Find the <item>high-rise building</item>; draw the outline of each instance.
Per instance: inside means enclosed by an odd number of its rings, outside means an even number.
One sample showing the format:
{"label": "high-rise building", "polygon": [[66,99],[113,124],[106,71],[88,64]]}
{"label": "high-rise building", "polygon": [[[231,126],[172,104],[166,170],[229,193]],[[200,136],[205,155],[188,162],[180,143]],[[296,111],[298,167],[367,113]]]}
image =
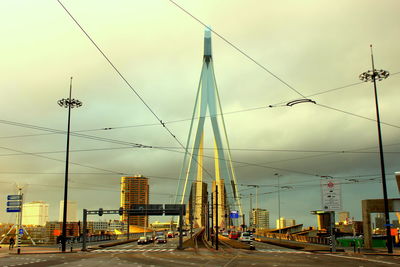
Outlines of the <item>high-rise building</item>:
{"label": "high-rise building", "polygon": [[295,225],[296,225],[296,223],[295,219],[285,219],[285,223],[286,227],[291,227]]}
{"label": "high-rise building", "polygon": [[279,218],[281,219],[276,220],[276,225],[277,229],[281,228],[290,227],[296,225],[296,223],[294,219],[286,219],[283,217]]}
{"label": "high-rise building", "polygon": [[[222,228],[226,228],[228,222],[224,219],[226,219],[225,215],[227,215],[226,191],[225,188],[224,179],[218,179],[220,180],[215,180],[212,182],[213,202],[213,215],[214,225],[217,225]],[[217,200],[216,195],[216,188],[218,188],[218,200]],[[217,215],[216,210],[217,209],[218,209],[218,218]],[[215,209],[217,202],[215,201],[218,201],[218,205]],[[217,222],[218,219],[218,224]]]}
{"label": "high-rise building", "polygon": [[[67,201],[67,222],[76,222],[78,221],[77,212],[77,202],[75,201]],[[60,222],[64,220],[63,219],[64,200],[60,201],[59,220]]]}
{"label": "high-rise building", "polygon": [[260,208],[256,209],[252,209],[252,217],[251,215],[252,220],[251,225],[256,228],[259,229],[268,229],[270,228],[269,217],[269,211],[265,209],[261,209]]}
{"label": "high-rise building", "polygon": [[22,220],[22,224],[25,225],[29,225],[44,226],[49,219],[48,210],[49,212],[49,204],[46,203],[42,201],[34,201],[27,203],[23,204]]}
{"label": "high-rise building", "polygon": [[206,223],[206,218],[208,199],[207,187],[207,183],[201,181],[193,182],[190,194],[189,203],[188,208],[187,206],[188,211],[186,214],[186,223],[190,225],[192,222],[194,228],[205,227]]}
{"label": "high-rise building", "polygon": [[[121,177],[121,207],[126,210],[130,209],[133,204],[149,204],[149,191],[148,178],[144,177],[141,175],[130,177]],[[145,226],[146,228],[148,225],[148,216],[129,216],[129,225]],[[121,216],[121,220],[126,224],[128,223],[128,214],[124,212],[125,213]]]}

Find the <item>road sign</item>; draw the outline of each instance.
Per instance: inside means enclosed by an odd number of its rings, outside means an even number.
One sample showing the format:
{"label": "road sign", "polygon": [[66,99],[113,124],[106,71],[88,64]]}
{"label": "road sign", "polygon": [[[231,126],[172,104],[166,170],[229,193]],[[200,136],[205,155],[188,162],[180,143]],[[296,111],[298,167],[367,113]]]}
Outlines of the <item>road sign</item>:
{"label": "road sign", "polygon": [[24,231],[23,229],[19,229],[19,234],[22,235],[23,235]]}
{"label": "road sign", "polygon": [[7,208],[7,210],[5,211],[10,212],[19,212],[22,210],[18,207],[10,207],[12,208]]}
{"label": "road sign", "polygon": [[8,201],[7,204],[7,206],[13,206],[20,207],[21,205],[21,201]]}
{"label": "road sign", "polygon": [[184,204],[165,204],[165,215],[180,215],[181,211],[184,216],[186,213],[186,209]]}
{"label": "road sign", "polygon": [[326,211],[338,211],[342,210],[341,195],[341,185],[336,180],[332,179],[321,179],[321,187],[322,205],[322,209]]}
{"label": "road sign", "polygon": [[239,218],[239,214],[238,211],[231,211],[230,216],[230,218],[234,219],[238,219]]}
{"label": "road sign", "polygon": [[7,198],[7,200],[22,200],[22,195],[8,195]]}

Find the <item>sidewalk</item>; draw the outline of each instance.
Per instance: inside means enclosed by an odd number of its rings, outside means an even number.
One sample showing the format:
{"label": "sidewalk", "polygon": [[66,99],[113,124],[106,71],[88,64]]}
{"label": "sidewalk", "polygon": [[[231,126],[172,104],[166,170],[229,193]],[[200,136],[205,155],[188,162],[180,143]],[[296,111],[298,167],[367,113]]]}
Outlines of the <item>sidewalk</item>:
{"label": "sidewalk", "polygon": [[[283,240],[276,239],[263,237],[259,237],[255,240],[262,242],[294,249],[301,249],[305,251],[325,253],[330,253],[330,249],[329,246],[309,243],[304,243],[295,241]],[[344,252],[348,254],[353,254],[357,255],[358,254],[366,255],[389,256],[400,256],[400,248],[394,248],[393,254],[387,253],[387,248],[376,248],[368,250],[361,248],[360,252],[356,251],[355,254],[352,247],[337,247],[337,252]]]}
{"label": "sidewalk", "polygon": [[[34,246],[36,247],[30,246],[22,246],[20,249],[20,254],[46,254],[63,253],[57,248],[46,247]],[[8,245],[1,245],[0,252],[0,257],[3,257],[7,255],[16,255],[18,251],[18,250],[15,246],[13,250],[9,250]],[[73,253],[81,250],[79,249],[81,248],[74,248],[72,252]],[[64,253],[71,253],[70,249],[69,249]]]}

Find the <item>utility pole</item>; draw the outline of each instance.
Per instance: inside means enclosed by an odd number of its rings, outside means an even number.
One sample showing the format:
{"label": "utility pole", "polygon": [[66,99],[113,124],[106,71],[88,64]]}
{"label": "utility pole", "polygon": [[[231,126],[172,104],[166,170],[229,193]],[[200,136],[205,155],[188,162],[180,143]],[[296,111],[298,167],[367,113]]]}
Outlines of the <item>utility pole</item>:
{"label": "utility pole", "polygon": [[280,193],[280,177],[281,175],[277,173],[273,174],[276,176],[277,176],[278,198],[278,226],[279,238],[281,241],[281,227],[282,229],[281,220],[281,210]]}
{"label": "utility pole", "polygon": [[[252,200],[252,195],[250,192],[250,207],[249,222],[249,227],[252,228],[253,226],[253,215]],[[243,223],[244,225],[244,222]]]}
{"label": "utility pole", "polygon": [[130,213],[129,211],[125,211],[127,212],[127,240],[129,240],[130,236]]}
{"label": "utility pole", "polygon": [[211,191],[211,238],[212,246],[214,246],[214,234],[213,236],[214,232],[214,213],[213,198],[213,194]]}
{"label": "utility pole", "polygon": [[216,210],[215,214],[216,212],[216,235],[215,233],[216,239],[216,250],[218,250],[218,236],[219,232],[218,227],[218,186],[216,183],[215,194],[216,200],[215,202]]}
{"label": "utility pole", "polygon": [[83,236],[82,247],[82,251],[87,251],[87,243],[86,245],[87,241],[87,209],[83,209],[83,233],[82,238]]}
{"label": "utility pole", "polygon": [[18,190],[18,195],[20,195],[21,203],[21,208],[20,212],[17,213],[17,226],[16,230],[17,236],[16,240],[17,250],[17,254],[20,254],[21,241],[22,235],[21,236],[22,222],[22,215],[23,199],[22,188],[19,187]]}

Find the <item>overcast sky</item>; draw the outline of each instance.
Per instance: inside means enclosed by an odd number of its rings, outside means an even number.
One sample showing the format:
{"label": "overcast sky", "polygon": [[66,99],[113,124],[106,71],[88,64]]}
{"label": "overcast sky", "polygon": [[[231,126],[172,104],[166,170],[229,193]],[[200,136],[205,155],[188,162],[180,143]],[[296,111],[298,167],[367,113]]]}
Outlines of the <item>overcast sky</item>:
{"label": "overcast sky", "polygon": [[[375,108],[372,83],[359,83],[358,75],[371,68],[370,47],[373,43],[376,68],[388,70],[392,75],[378,84],[382,128],[389,197],[399,197],[393,174],[399,170],[400,141],[399,96],[400,69],[399,20],[400,1],[356,1],[294,0],[290,1],[246,0],[212,0],[192,1],[176,0],[177,3],[300,93],[313,99],[317,104],[306,103],[288,107],[267,107],[302,97],[217,36],[213,35],[214,67],[239,184],[260,184],[259,207],[270,210],[272,226],[277,218],[276,172],[281,174],[281,184],[292,187],[281,192],[281,215],[308,225],[315,225],[316,221],[309,211],[321,208],[320,176],[337,177],[342,184],[343,208],[357,219],[361,220],[361,199],[382,198],[382,186],[379,182],[380,170]],[[120,206],[119,191],[120,173],[141,174],[150,178],[150,199],[152,203],[168,203],[175,191],[183,158],[182,149],[118,75],[56,1],[34,0],[2,0],[0,4],[1,43],[0,82],[0,222],[14,221],[14,216],[5,213],[6,194],[14,193],[16,183],[24,187],[26,201],[41,200],[50,203],[50,219],[58,218],[58,203],[63,197],[66,135],[10,124],[19,123],[66,131],[67,110],[57,105],[57,100],[68,97],[69,79],[73,76],[73,97],[83,101],[83,106],[72,112],[72,131],[92,130],[81,134],[161,147],[172,147],[174,151],[151,148],[130,148],[125,145],[71,136],[70,194],[68,199],[77,201],[79,209],[115,209]],[[144,100],[180,141],[186,143],[192,113],[202,62],[204,26],[167,0],[137,1],[117,0],[63,0],[64,4]],[[240,185],[244,209],[249,210],[249,194],[256,191]],[[330,91],[325,91],[352,84],[356,85]],[[206,155],[213,155],[213,150],[206,150]],[[207,168],[213,170],[210,160]]]}

